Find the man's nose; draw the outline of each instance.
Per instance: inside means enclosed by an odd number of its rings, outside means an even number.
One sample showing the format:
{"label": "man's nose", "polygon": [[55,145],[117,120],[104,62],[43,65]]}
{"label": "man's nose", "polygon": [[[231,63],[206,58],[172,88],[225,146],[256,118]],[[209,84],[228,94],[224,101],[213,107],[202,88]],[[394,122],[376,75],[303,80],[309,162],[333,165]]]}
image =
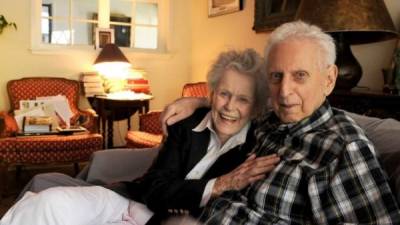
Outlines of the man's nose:
{"label": "man's nose", "polygon": [[280,84],[280,91],[279,93],[281,97],[286,97],[290,95],[292,91],[292,82],[289,76],[283,76],[283,78]]}

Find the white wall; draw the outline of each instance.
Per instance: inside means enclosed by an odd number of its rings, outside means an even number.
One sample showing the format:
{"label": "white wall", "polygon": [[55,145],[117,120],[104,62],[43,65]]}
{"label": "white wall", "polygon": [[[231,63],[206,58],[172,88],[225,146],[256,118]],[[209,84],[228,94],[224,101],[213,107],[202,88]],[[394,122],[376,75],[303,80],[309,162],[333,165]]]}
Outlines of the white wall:
{"label": "white wall", "polygon": [[[239,12],[210,18],[207,17],[207,1],[193,1],[192,6],[192,61],[192,76],[191,80],[196,81],[205,80],[207,71],[212,62],[219,52],[229,49],[255,48],[261,55],[268,37],[268,33],[255,33],[252,29],[254,18],[254,8],[255,0],[244,0],[244,10]],[[364,73],[362,78],[358,85],[367,87],[371,89],[380,90],[383,85],[383,81],[381,69],[389,65],[396,42],[395,40],[355,46],[352,46],[353,52],[355,56],[359,61],[363,69]],[[400,29],[400,0],[384,0],[398,31]]]}

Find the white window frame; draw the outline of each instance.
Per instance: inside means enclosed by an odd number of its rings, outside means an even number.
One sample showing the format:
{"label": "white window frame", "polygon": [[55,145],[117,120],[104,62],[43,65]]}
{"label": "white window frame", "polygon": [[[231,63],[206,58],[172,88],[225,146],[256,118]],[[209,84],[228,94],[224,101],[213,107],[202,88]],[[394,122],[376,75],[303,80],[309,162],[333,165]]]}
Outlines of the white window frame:
{"label": "white window frame", "polygon": [[[94,45],[71,45],[73,44],[66,45],[48,44],[42,43],[41,36],[41,20],[42,0],[31,0],[31,51],[34,53],[64,53],[73,52],[77,50],[81,50],[85,51],[94,50]],[[126,51],[141,54],[152,53],[167,54],[170,50],[170,15],[171,11],[170,4],[170,0],[136,0],[136,2],[153,2],[158,4],[158,38],[157,49],[149,49],[121,47]],[[108,28],[110,24],[109,17],[110,19],[110,0],[98,0],[98,28]],[[131,24],[131,28],[133,28],[135,24]],[[130,34],[134,35],[132,29]]]}

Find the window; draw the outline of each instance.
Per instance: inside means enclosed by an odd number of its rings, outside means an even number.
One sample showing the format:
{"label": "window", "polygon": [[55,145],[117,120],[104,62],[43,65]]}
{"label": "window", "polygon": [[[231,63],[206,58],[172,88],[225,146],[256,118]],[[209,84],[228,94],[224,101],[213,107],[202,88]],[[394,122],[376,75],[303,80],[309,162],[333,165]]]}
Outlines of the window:
{"label": "window", "polygon": [[52,21],[49,19],[52,15],[51,6],[52,8],[51,4],[42,4],[42,17],[41,21],[42,35],[42,42],[45,43],[51,43],[52,27]]}
{"label": "window", "polygon": [[37,50],[46,49],[85,48],[93,47],[95,43],[95,31],[96,27],[114,29],[114,37],[115,43],[119,46],[139,50],[165,52],[167,44],[166,35],[168,28],[168,0],[32,0],[35,4],[32,15],[33,16],[32,33],[32,48]]}

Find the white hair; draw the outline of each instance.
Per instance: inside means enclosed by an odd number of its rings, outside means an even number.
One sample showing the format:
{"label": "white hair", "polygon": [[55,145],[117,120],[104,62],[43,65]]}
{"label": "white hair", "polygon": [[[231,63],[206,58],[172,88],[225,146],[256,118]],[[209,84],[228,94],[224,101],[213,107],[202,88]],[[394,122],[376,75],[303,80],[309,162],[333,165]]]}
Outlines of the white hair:
{"label": "white hair", "polygon": [[320,53],[319,62],[320,69],[330,65],[334,65],[336,58],[336,52],[334,39],[329,35],[325,33],[318,27],[314,25],[309,24],[299,20],[293,22],[285,23],[276,28],[271,34],[264,52],[264,57],[266,65],[268,64],[268,56],[272,48],[276,45],[289,39],[296,38],[303,38],[315,41],[316,44],[320,46]]}
{"label": "white hair", "polygon": [[233,70],[239,73],[250,77],[255,80],[255,87],[254,94],[255,98],[254,115],[257,116],[264,112],[266,107],[265,100],[269,93],[266,83],[265,66],[261,57],[254,49],[246,49],[242,51],[232,50],[220,53],[217,59],[211,67],[208,73],[207,77],[208,85],[210,93],[214,92],[218,85],[224,73],[228,70]]}

